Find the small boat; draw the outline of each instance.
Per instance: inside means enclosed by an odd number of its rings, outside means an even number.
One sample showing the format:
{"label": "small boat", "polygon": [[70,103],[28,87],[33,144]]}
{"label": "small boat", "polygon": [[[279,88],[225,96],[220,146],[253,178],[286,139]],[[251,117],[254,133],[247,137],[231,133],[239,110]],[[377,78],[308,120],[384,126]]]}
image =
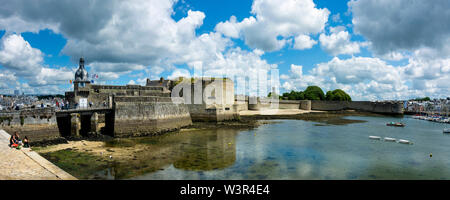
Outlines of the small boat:
{"label": "small boat", "polygon": [[370,139],[377,140],[381,140],[381,137],[377,136],[369,136]]}
{"label": "small boat", "polygon": [[388,126],[403,127],[405,126],[405,124],[398,122],[392,122],[385,124]]}
{"label": "small boat", "polygon": [[406,144],[411,144],[413,143],[408,140],[405,140],[401,139],[397,141],[399,142],[397,143]]}
{"label": "small boat", "polygon": [[443,130],[443,133],[450,133],[450,128],[447,128]]}
{"label": "small boat", "polygon": [[384,140],[385,141],[392,142],[396,142],[396,139],[394,138],[385,137]]}

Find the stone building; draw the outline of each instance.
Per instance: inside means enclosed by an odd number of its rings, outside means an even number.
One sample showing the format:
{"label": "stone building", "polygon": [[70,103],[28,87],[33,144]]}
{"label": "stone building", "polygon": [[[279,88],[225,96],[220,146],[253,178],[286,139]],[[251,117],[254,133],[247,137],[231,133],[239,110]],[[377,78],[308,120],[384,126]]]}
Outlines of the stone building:
{"label": "stone building", "polygon": [[88,78],[88,73],[84,67],[84,59],[80,57],[80,61],[79,68],[75,74],[74,87],[74,91],[66,92],[65,94],[67,102],[68,101],[71,108],[75,108],[75,104],[79,108],[84,108],[91,107],[90,102],[94,108],[112,107],[112,97],[136,96],[134,97],[141,96],[168,97],[170,97],[170,92],[163,86],[151,86],[129,85],[122,86],[118,85],[99,85],[91,84],[91,82]]}
{"label": "stone building", "polygon": [[[188,109],[181,98],[171,98],[169,90],[162,86],[151,86],[129,85],[122,86],[108,85],[100,85],[90,84],[88,73],[84,67],[84,59],[80,58],[79,68],[75,74],[74,91],[66,92],[66,101],[68,101],[71,109],[57,112],[57,121],[60,132],[62,136],[85,136],[99,132],[98,123],[104,123],[103,133],[111,136],[118,137],[152,135],[167,131],[174,130],[190,125],[192,122]],[[174,103],[173,100],[175,100],[182,103]]]}
{"label": "stone building", "polygon": [[[66,92],[66,98],[71,108],[101,108],[113,106],[113,98],[122,97],[140,97],[144,96],[161,97],[173,97],[172,91],[179,92],[179,97],[183,98],[193,121],[219,121],[234,120],[238,118],[239,114],[237,107],[235,104],[234,84],[232,80],[227,78],[193,78],[189,79],[181,77],[175,80],[166,80],[162,78],[159,80],[153,80],[147,79],[146,86],[134,85],[117,86],[115,85],[99,85],[91,84],[88,74],[84,66],[84,59],[80,58],[79,68],[75,74],[74,91]],[[190,94],[182,95],[183,91],[189,91]]]}
{"label": "stone building", "polygon": [[175,82],[171,80],[166,80],[162,77],[161,76],[160,80],[153,80],[147,79],[146,84],[146,86],[159,87],[163,87],[165,92],[170,92],[171,90],[174,86]]}
{"label": "stone building", "polygon": [[225,78],[204,78],[180,78],[176,81],[172,81],[171,88],[172,96],[177,96],[182,97],[189,110],[191,117],[193,121],[224,121],[235,120],[239,118],[239,112],[235,102],[234,83],[231,79]]}

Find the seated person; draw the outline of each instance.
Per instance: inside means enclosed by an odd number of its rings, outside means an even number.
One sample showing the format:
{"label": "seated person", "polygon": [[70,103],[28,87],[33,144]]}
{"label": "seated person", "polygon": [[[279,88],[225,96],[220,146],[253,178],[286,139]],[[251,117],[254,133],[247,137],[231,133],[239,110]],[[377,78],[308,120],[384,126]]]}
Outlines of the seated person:
{"label": "seated person", "polygon": [[18,144],[20,146],[23,144],[21,139],[20,138],[19,134],[18,134],[16,131],[14,135],[15,143]]}
{"label": "seated person", "polygon": [[24,145],[22,146],[25,148],[29,148],[30,147],[29,144],[29,138],[28,140],[27,136],[25,136],[23,142]]}
{"label": "seated person", "polygon": [[12,146],[15,142],[14,134],[13,136],[12,134],[10,138],[10,142],[9,146],[12,147]]}
{"label": "seated person", "polygon": [[12,135],[10,139],[10,147],[15,148],[17,148],[19,145],[18,140],[17,140],[15,135]]}

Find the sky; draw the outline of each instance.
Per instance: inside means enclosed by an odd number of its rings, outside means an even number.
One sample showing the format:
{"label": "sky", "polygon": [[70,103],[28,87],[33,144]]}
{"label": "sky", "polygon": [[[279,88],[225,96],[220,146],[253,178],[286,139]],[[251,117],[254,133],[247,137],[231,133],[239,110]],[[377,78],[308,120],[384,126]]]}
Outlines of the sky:
{"label": "sky", "polygon": [[90,75],[96,74],[99,78],[93,78],[94,83],[119,85],[132,84],[144,85],[147,78],[153,79],[197,76],[196,69],[203,69],[203,75],[235,77],[242,76],[261,78],[275,71],[279,74],[279,92],[300,91],[311,85],[316,85],[327,91],[341,88],[351,95],[353,100],[382,100],[405,99],[420,97],[444,98],[450,96],[450,1],[446,0],[376,0],[217,0],[133,0],[129,1],[71,0],[0,0],[0,94],[11,94],[15,89],[28,94],[60,94],[74,89],[70,83],[78,66],[79,57],[84,57]]}

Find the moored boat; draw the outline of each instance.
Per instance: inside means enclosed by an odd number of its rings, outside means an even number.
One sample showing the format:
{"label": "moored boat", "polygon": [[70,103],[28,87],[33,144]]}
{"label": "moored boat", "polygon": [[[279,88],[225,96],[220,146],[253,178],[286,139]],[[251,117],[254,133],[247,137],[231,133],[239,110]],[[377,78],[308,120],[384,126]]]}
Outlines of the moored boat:
{"label": "moored boat", "polygon": [[406,144],[411,144],[413,143],[408,140],[401,139],[397,141],[399,142],[397,143]]}
{"label": "moored boat", "polygon": [[381,140],[381,137],[377,136],[369,136],[370,139],[379,140]]}
{"label": "moored boat", "polygon": [[447,128],[443,130],[443,133],[450,133],[450,128]]}
{"label": "moored boat", "polygon": [[392,142],[396,142],[396,139],[394,138],[386,137],[385,136],[384,141]]}
{"label": "moored boat", "polygon": [[405,124],[398,122],[392,122],[385,124],[388,126],[403,127],[405,126]]}
{"label": "moored boat", "polygon": [[422,117],[419,115],[415,115],[411,117],[414,119],[420,119]]}

